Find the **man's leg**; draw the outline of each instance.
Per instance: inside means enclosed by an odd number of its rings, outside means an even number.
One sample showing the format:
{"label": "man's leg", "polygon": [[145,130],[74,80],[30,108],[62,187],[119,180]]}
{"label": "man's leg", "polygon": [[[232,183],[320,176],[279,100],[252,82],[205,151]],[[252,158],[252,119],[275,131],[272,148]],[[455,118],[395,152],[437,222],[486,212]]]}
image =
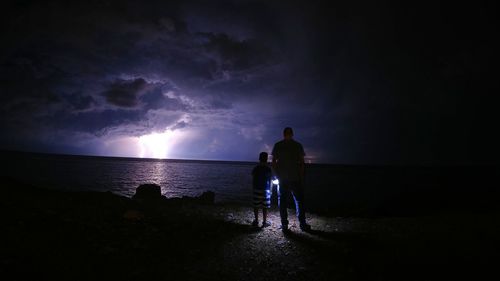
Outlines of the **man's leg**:
{"label": "man's leg", "polygon": [[300,228],[303,230],[309,230],[310,226],[306,223],[305,213],[304,202],[304,193],[302,184],[299,182],[294,183],[292,194],[295,202],[296,212],[296,214],[300,224]]}
{"label": "man's leg", "polygon": [[287,204],[288,194],[289,192],[286,186],[281,184],[278,188],[278,203],[280,211],[281,222],[283,229],[287,228],[288,226],[288,221],[287,216],[288,218]]}

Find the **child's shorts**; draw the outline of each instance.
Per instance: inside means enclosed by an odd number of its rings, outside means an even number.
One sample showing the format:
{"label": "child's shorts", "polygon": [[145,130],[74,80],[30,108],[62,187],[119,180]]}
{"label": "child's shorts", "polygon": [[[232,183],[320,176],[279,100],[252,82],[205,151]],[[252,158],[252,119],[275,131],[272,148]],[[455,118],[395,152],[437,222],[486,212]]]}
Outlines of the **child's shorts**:
{"label": "child's shorts", "polygon": [[254,189],[253,192],[253,204],[255,208],[270,208],[271,194],[271,190],[265,189]]}

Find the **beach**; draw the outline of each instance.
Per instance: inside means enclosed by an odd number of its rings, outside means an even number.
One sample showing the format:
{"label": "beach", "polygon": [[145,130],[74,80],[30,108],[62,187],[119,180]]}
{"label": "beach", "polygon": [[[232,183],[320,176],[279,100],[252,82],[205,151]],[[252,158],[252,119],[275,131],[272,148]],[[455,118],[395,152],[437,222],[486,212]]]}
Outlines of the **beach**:
{"label": "beach", "polygon": [[301,232],[291,210],[291,234],[284,235],[279,228],[279,213],[275,205],[271,208],[269,217],[273,225],[263,229],[250,227],[254,215],[249,207],[233,204],[219,204],[188,197],[160,200],[153,203],[142,202],[108,192],[69,192],[44,189],[4,179],[1,198],[2,214],[1,276],[10,276],[8,280],[221,280],[437,280],[459,277],[481,278],[490,272],[498,255],[495,248],[499,232],[498,213],[443,213],[431,216],[401,217],[340,217],[307,213],[312,232]]}

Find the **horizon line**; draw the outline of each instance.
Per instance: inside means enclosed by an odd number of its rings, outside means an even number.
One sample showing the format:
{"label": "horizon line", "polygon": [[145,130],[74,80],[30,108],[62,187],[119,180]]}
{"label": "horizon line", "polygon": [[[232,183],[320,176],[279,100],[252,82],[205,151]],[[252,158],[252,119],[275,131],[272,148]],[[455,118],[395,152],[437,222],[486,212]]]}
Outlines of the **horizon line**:
{"label": "horizon line", "polygon": [[[260,162],[257,160],[254,161],[246,160],[211,159],[180,158],[157,158],[145,157],[123,156],[84,154],[77,154],[54,152],[28,151],[24,150],[6,149],[0,148],[0,153],[16,153],[35,154],[51,156],[83,157],[96,158],[113,158],[118,159],[156,161],[170,161],[174,162],[178,161],[206,162],[245,163],[249,164]],[[373,167],[442,167],[465,166],[491,166],[494,164],[488,163],[452,163],[416,164],[358,164],[334,163],[318,162],[306,162],[305,165],[321,165],[344,166]]]}

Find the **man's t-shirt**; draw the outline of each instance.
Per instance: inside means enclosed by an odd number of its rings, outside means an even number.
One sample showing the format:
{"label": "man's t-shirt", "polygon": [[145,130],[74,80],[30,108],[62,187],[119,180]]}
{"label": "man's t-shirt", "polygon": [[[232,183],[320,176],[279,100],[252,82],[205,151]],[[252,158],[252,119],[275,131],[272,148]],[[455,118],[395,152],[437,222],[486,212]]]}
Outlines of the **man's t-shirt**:
{"label": "man's t-shirt", "polygon": [[292,139],[288,140],[283,140],[276,143],[273,148],[272,154],[274,159],[277,159],[277,164],[276,171],[280,180],[285,180],[296,181],[300,180],[300,171],[303,159],[305,153],[302,145],[298,142]]}
{"label": "man's t-shirt", "polygon": [[266,165],[258,164],[260,165],[255,166],[252,172],[253,180],[253,187],[254,189],[265,190],[270,190],[271,184],[272,172],[271,168]]}

